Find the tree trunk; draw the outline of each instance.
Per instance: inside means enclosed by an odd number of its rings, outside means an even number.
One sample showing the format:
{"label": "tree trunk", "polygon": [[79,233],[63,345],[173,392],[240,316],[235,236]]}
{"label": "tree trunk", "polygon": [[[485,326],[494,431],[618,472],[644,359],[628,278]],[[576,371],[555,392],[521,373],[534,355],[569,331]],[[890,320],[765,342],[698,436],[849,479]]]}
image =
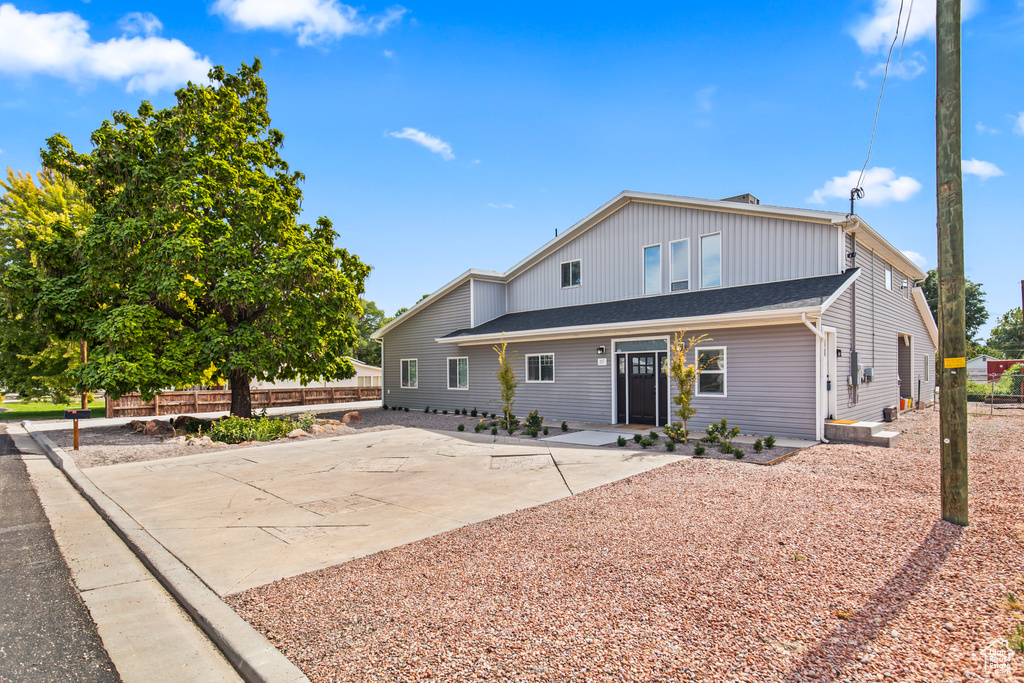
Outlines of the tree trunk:
{"label": "tree trunk", "polygon": [[229,378],[231,390],[231,414],[239,417],[248,418],[252,418],[252,407],[250,389],[250,378],[244,371],[238,370],[234,370],[229,373]]}

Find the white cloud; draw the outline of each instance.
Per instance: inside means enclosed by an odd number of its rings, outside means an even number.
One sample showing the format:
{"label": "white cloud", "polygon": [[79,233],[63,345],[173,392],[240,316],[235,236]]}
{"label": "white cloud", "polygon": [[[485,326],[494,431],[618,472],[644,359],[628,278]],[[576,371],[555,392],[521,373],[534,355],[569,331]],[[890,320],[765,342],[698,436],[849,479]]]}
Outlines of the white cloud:
{"label": "white cloud", "polygon": [[490,201],[487,205],[492,208],[501,209],[513,209],[514,205],[510,203],[504,203],[500,204],[490,203]]}
{"label": "white cloud", "polygon": [[1016,116],[1013,129],[1016,134],[1024,135],[1024,110]]}
{"label": "white cloud", "polygon": [[413,128],[406,127],[401,132],[390,132],[385,135],[401,139],[408,139],[422,146],[435,153],[440,154],[443,159],[447,161],[453,160],[455,157],[452,152],[450,144],[437,137]]}
{"label": "white cloud", "polygon": [[709,86],[699,90],[695,93],[696,107],[700,112],[710,112],[714,105],[714,97],[717,90],[717,86]]}
{"label": "white cloud", "polygon": [[[897,176],[893,169],[881,167],[874,167],[867,170],[861,185],[864,190],[864,197],[859,201],[864,204],[875,205],[886,203],[890,201],[905,201],[921,190],[921,183],[909,176]],[[825,183],[823,187],[814,191],[812,196],[806,200],[811,203],[824,204],[828,199],[837,198],[849,201],[850,190],[856,185],[860,172],[855,170],[841,177],[834,177]]]}
{"label": "white cloud", "polygon": [[927,266],[928,262],[925,257],[917,252],[910,250],[904,250],[902,253],[917,266],[923,270]]}
{"label": "white cloud", "polygon": [[[159,20],[151,14],[133,13],[122,19],[121,25],[126,35],[103,42],[94,42],[89,34],[87,22],[72,12],[43,13],[21,12],[11,4],[2,4],[0,8],[0,71],[18,75],[42,73],[75,81],[97,78],[114,81],[126,80],[127,92],[139,90],[150,92],[183,85],[188,81],[205,82],[211,64],[182,42],[151,35],[162,28]],[[144,37],[127,33],[146,33]]]}
{"label": "white cloud", "polygon": [[333,0],[216,0],[212,7],[213,12],[221,15],[237,26],[248,30],[267,29],[297,34],[299,45],[307,46],[352,34],[359,35],[374,32],[381,33],[402,19],[407,9],[397,5],[390,8],[383,14],[365,17],[360,14],[360,10]]}
{"label": "white cloud", "polygon": [[[925,64],[927,61],[926,57],[920,52],[915,52],[913,56],[902,60],[891,62],[888,71],[889,75],[904,80],[911,80],[923,73],[926,69]],[[870,74],[876,76],[882,76],[885,72],[885,62],[879,62],[872,69]]]}
{"label": "white cloud", "polygon": [[[860,22],[851,29],[851,34],[865,53],[886,52],[893,38],[901,5],[901,0],[874,0],[873,13],[862,17]],[[912,3],[904,1],[902,17],[900,18],[901,36],[906,32],[906,45],[911,44],[923,38],[934,40],[936,11],[936,0],[916,0]],[[977,4],[976,0],[964,0],[962,8],[962,20],[967,20],[975,11]],[[898,47],[902,40],[897,43]]]}
{"label": "white cloud", "polygon": [[858,71],[855,75],[853,81],[853,85],[861,89],[867,89],[868,85],[867,81],[863,77],[862,71]]}
{"label": "white cloud", "polygon": [[985,125],[981,122],[978,122],[975,127],[977,132],[982,135],[987,134],[999,134],[1000,131],[997,129],[991,128]]}
{"label": "white cloud", "polygon": [[383,54],[384,57],[389,59],[394,57],[394,52],[391,50],[385,50],[384,49]]}
{"label": "white cloud", "polygon": [[978,160],[973,158],[969,160],[962,160],[962,172],[965,174],[975,175],[983,179],[983,180],[992,177],[1004,175],[1004,172],[991,162]]}

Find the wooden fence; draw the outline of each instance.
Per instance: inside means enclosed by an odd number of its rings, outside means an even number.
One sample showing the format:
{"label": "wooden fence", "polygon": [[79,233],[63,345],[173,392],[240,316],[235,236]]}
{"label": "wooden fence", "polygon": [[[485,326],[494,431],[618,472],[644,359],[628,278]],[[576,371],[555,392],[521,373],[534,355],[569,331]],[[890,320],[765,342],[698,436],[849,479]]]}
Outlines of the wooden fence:
{"label": "wooden fence", "polygon": [[[140,394],[127,394],[118,399],[106,398],[106,417],[148,417],[173,414],[219,412],[230,411],[231,401],[231,390],[214,391],[169,391],[155,396],[152,402],[144,402]],[[315,387],[284,389],[260,389],[251,391],[252,409],[256,411],[264,408],[297,406],[379,400],[382,398],[382,387]]]}

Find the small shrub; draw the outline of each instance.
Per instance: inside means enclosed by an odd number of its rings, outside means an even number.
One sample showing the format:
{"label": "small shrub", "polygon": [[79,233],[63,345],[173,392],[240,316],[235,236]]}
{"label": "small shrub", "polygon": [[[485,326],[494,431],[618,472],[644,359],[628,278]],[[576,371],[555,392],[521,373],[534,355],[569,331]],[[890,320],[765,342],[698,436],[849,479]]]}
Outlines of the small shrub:
{"label": "small shrub", "polygon": [[442,414],[445,415],[449,414],[448,413],[447,409],[443,410],[442,409]]}
{"label": "small shrub", "polygon": [[494,437],[495,436],[498,434],[498,430],[496,427],[492,427],[491,429],[491,433]]}
{"label": "small shrub", "polygon": [[654,442],[649,438],[642,438],[639,442],[640,445],[645,449],[653,445]]}
{"label": "small shrub", "polygon": [[543,417],[539,415],[538,410],[534,410],[528,414],[527,418],[524,423],[524,426],[528,429],[536,431],[540,430],[542,427]]}
{"label": "small shrub", "polygon": [[476,408],[473,408],[470,412],[470,414],[472,417],[476,417],[478,414],[478,412]]}
{"label": "small shrub", "polygon": [[652,441],[656,441],[659,439],[659,435],[656,431],[652,430],[649,435],[649,437]]}
{"label": "small shrub", "polygon": [[483,427],[482,423],[479,423],[474,426],[474,432],[479,433]]}
{"label": "small shrub", "polygon": [[626,438],[620,435],[617,439],[616,443],[620,448],[625,446],[627,442]]}
{"label": "small shrub", "polygon": [[663,430],[665,434],[671,441],[675,442],[688,443],[688,429],[683,426],[681,422],[676,422],[664,427]]}
{"label": "small shrub", "polygon": [[1024,622],[1018,622],[1010,632],[1007,637],[1007,647],[1012,651],[1019,655],[1024,655]]}
{"label": "small shrub", "polygon": [[633,436],[633,441],[636,443],[640,443],[642,439],[643,438],[641,434],[637,433],[636,432]]}
{"label": "small shrub", "polygon": [[311,427],[316,423],[316,416],[311,411],[307,411],[300,415],[295,421],[296,426],[301,429],[308,432]]}
{"label": "small shrub", "polygon": [[382,409],[384,410],[388,410],[388,406],[386,403],[382,403]]}
{"label": "small shrub", "polygon": [[404,410],[404,412],[409,412],[409,408],[407,407],[405,407]]}
{"label": "small shrub", "polygon": [[699,456],[704,454],[706,450],[704,446],[702,444],[698,443],[695,447],[694,451],[695,455]]}
{"label": "small shrub", "polygon": [[492,412],[490,415],[491,420],[492,419],[494,419],[497,417],[496,413]]}
{"label": "small shrub", "polygon": [[561,424],[561,430],[564,432],[568,431],[568,426],[567,422],[563,421]]}
{"label": "small shrub", "polygon": [[670,452],[674,452],[675,446],[675,442],[671,440],[669,440],[665,442],[666,451]]}
{"label": "small shrub", "polygon": [[549,433],[549,428],[545,426],[543,429],[543,435],[547,436]]}
{"label": "small shrub", "polygon": [[772,434],[764,438],[764,446],[769,450],[775,448],[776,439]]}
{"label": "small shrub", "polygon": [[240,443],[246,441],[268,441],[286,436],[294,427],[291,421],[275,419],[253,419],[230,416],[213,423],[208,434],[212,440],[227,443]]}
{"label": "small shrub", "polygon": [[732,445],[727,442],[721,442],[719,445],[719,451],[724,454],[732,454]]}
{"label": "small shrub", "polygon": [[465,430],[465,426],[463,423],[459,423],[457,426],[457,431],[461,432]]}
{"label": "small shrub", "polygon": [[435,408],[434,407],[431,411],[432,414],[436,414],[437,413],[437,409]]}
{"label": "small shrub", "polygon": [[539,432],[536,428],[533,428],[529,429],[529,435],[533,438],[537,438],[539,434]]}
{"label": "small shrub", "polygon": [[429,413],[430,409],[429,406],[426,406],[423,412],[425,413]]}
{"label": "small shrub", "polygon": [[736,459],[743,459],[745,456],[745,452],[741,448],[735,447],[731,450]]}
{"label": "small shrub", "polygon": [[189,416],[184,421],[181,427],[180,431],[186,434],[200,434],[208,432],[214,423],[209,420],[205,420]]}
{"label": "small shrub", "polygon": [[757,453],[762,452],[764,447],[762,439],[759,438],[754,441],[753,446],[753,450]]}

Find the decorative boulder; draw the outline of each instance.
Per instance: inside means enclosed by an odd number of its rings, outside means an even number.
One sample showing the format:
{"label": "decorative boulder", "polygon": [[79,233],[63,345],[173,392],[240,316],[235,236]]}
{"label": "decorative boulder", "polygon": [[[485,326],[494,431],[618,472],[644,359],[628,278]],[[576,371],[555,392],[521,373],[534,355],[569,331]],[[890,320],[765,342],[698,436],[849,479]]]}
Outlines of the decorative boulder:
{"label": "decorative boulder", "polygon": [[295,429],[290,432],[287,435],[288,438],[298,438],[308,436],[310,435],[307,432],[301,429]]}
{"label": "decorative boulder", "polygon": [[144,432],[146,426],[146,422],[139,420],[132,420],[124,426],[130,430],[134,433],[139,433]]}
{"label": "decorative boulder", "polygon": [[185,415],[180,415],[175,417],[173,421],[173,427],[177,430],[182,429],[186,422],[189,420],[195,419],[191,416]]}
{"label": "decorative boulder", "polygon": [[327,428],[321,425],[313,424],[309,430],[309,434],[318,434],[326,432]]}
{"label": "decorative boulder", "polygon": [[348,424],[357,423],[361,422],[361,414],[357,411],[352,411],[345,414],[342,419],[342,424]]}
{"label": "decorative boulder", "polygon": [[145,435],[153,437],[174,437],[176,434],[175,430],[171,423],[158,420],[151,420],[146,422],[143,431]]}

